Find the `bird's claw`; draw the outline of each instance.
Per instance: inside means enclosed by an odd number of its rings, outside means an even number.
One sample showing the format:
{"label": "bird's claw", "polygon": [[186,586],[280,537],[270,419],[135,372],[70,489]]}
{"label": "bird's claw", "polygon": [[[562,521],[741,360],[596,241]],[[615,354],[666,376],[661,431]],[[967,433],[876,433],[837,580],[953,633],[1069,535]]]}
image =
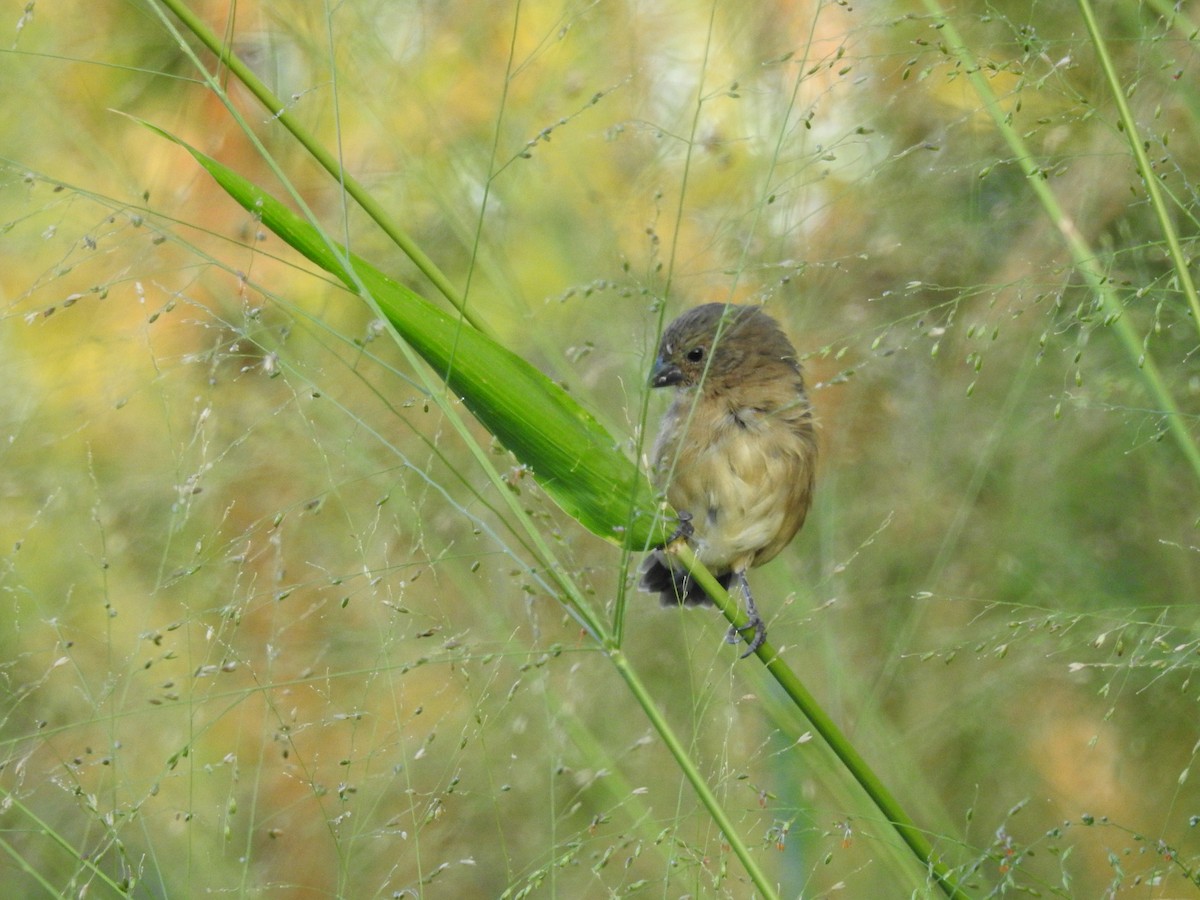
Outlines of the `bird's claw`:
{"label": "bird's claw", "polygon": [[748,644],[748,648],[739,658],[744,659],[757,651],[766,640],[766,624],[759,614],[744,571],[737,571],[737,577],[743,593],[747,618],[746,624],[739,626],[731,626],[726,635],[726,643],[736,644],[743,640],[743,632],[754,632],[745,638]]}
{"label": "bird's claw", "polygon": [[[748,646],[745,652],[738,657],[743,659],[755,653],[766,640],[766,629],[765,622],[755,613],[743,626],[731,626],[726,634],[725,641],[730,644],[739,644],[744,638],[747,642]],[[752,631],[754,635],[743,638],[743,633]]]}
{"label": "bird's claw", "polygon": [[664,546],[669,546],[677,541],[681,539],[687,541],[694,535],[694,527],[692,524],[692,513],[682,511],[677,513],[677,525],[675,529],[667,540]]}

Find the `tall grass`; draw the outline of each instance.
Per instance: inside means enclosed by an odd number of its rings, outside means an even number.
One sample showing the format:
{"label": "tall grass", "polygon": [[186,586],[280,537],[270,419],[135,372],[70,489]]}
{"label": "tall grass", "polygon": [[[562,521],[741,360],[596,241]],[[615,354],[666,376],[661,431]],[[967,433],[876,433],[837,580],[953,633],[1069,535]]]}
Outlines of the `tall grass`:
{"label": "tall grass", "polygon": [[[490,6],[463,4],[194,8],[330,155],[321,173],[291,135],[161,7],[98,6],[83,26],[31,10],[0,62],[12,95],[0,141],[4,396],[0,587],[8,601],[0,743],[4,881],[20,894],[482,895],[923,896],[1197,894],[1195,827],[1196,475],[1196,114],[1194,25],[1172,8],[1107,11],[1055,2],[945,9],[928,2],[855,9],[840,5]],[[636,459],[659,408],[642,383],[662,318],[703,299],[766,303],[804,349],[822,427],[822,470],[815,516],[786,558],[752,574],[780,661],[812,694],[799,708],[755,660],[738,662],[715,612],[663,612],[631,589],[638,553],[597,540],[547,498],[530,472],[471,417],[377,317],[213,185],[194,160],[109,108],[152,122],[282,198],[292,189],[326,234],[429,299],[443,294],[497,341],[559,382]],[[848,747],[891,801],[881,812],[845,770]]]}

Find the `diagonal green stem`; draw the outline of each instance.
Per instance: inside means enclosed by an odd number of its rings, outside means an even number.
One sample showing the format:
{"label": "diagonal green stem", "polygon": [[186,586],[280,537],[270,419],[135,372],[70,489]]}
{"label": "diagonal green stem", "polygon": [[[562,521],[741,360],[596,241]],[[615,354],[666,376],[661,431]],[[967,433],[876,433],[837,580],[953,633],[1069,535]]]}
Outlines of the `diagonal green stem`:
{"label": "diagonal green stem", "polygon": [[[948,898],[966,900],[970,895],[954,879],[948,866],[939,860],[929,840],[902,808],[899,803],[832,719],[822,708],[792,670],[767,640],[757,649],[756,654],[779,685],[839,759],[902,839],[931,874]],[[711,598],[729,622],[737,629],[746,625],[746,617],[713,576],[698,560],[691,548],[680,542],[672,546],[671,550]]]}
{"label": "diagonal green stem", "polygon": [[1090,0],[1078,0],[1079,7],[1115,103],[1138,170],[1141,176],[1167,245],[1180,286],[1188,301],[1195,327],[1200,330],[1200,298],[1190,272],[1189,265],[1143,142],[1139,135],[1137,125],[1097,22]]}
{"label": "diagonal green stem", "polygon": [[606,648],[609,658],[657,732],[708,813],[723,834],[761,896],[770,900],[779,896],[738,834],[733,824],[686,749],[655,703],[653,698],[623,652],[613,643]]}
{"label": "diagonal green stem", "polygon": [[[1074,264],[1090,288],[1102,301],[1123,348],[1135,362],[1152,397],[1162,411],[1170,431],[1198,480],[1200,480],[1200,448],[1187,427],[1180,409],[1152,357],[1124,313],[1124,309],[1101,268],[1099,259],[1062,206],[1022,137],[1009,121],[976,59],[937,0],[924,0],[925,6],[936,19],[948,51],[962,63],[972,86],[1013,154],[1028,183],[1068,247]],[[1176,262],[1181,284],[1191,283],[1186,265]],[[1146,182],[1148,186],[1154,183],[1153,172],[1147,172]]]}
{"label": "diagonal green stem", "polygon": [[[440,391],[427,384],[431,396],[442,406],[447,418],[499,491],[531,540],[535,553],[545,564],[545,575],[561,592],[559,600],[576,614],[577,618],[603,648],[711,817],[718,826],[759,893],[770,900],[778,896],[684,746],[662,714],[639,676],[602,620],[594,613],[520,505],[503,487],[493,465],[462,419]],[[229,68],[271,110],[283,108],[227,47],[220,45],[204,25],[176,0],[162,0]],[[292,124],[284,123],[335,178],[339,179],[369,213],[375,205],[356,183],[342,173],[329,154]],[[415,353],[406,341],[398,341],[399,345],[423,379],[429,377],[418,364]],[[360,277],[351,278],[361,295],[375,306],[379,306]],[[412,244],[410,249],[389,232],[415,262],[426,257]],[[383,219],[373,214],[373,218],[386,230]],[[339,266],[348,262],[335,253]],[[423,268],[427,277],[435,278]]]}
{"label": "diagonal green stem", "polygon": [[[77,847],[71,845],[54,827],[51,823],[42,819],[29,807],[5,788],[0,787],[0,799],[30,820],[35,827],[30,829],[31,834],[47,837],[81,867],[87,870],[97,883],[110,889],[115,896],[127,896],[128,891],[112,879],[98,864],[94,859]],[[53,887],[42,877],[37,869],[26,862],[26,857],[31,853],[28,844],[18,851],[5,840],[2,847],[10,854],[15,857],[23,870],[41,883],[53,896]]]}
{"label": "diagonal green stem", "polygon": [[356,179],[345,171],[339,161],[314,137],[305,130],[288,110],[287,105],[268,88],[233,51],[231,46],[223,41],[181,0],[158,0],[179,18],[190,32],[194,34],[292,135],[326,171],[336,179],[345,191],[392,240],[471,325],[490,334],[488,330],[467,307],[461,294],[437,266]]}

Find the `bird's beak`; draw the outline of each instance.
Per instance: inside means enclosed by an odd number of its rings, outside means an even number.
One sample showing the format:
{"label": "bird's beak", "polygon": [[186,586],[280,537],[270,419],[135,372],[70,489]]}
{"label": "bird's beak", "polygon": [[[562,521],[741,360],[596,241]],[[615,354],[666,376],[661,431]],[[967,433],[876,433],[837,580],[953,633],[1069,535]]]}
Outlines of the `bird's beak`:
{"label": "bird's beak", "polygon": [[649,383],[651,388],[658,388],[680,384],[683,380],[683,373],[677,365],[667,362],[661,356],[656,359],[650,375]]}

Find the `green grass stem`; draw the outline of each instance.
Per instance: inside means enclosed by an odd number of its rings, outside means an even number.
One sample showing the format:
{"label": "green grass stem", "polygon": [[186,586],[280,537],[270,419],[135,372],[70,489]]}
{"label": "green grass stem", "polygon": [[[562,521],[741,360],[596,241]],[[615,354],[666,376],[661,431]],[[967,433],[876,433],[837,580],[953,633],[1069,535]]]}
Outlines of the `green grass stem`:
{"label": "green grass stem", "polygon": [[490,335],[487,325],[469,309],[462,295],[433,261],[370,194],[315,137],[308,133],[288,110],[287,104],[274,94],[233,51],[232,47],[223,41],[181,0],[159,0],[259,101],[273,116],[343,188],[346,194],[350,196],[460,313],[466,322]]}
{"label": "green grass stem", "polygon": [[[970,896],[955,879],[947,866],[939,860],[924,831],[920,830],[863,757],[767,640],[755,652],[771,675],[797,708],[826,743],[871,800],[950,900],[967,900]],[[734,628],[742,628],[748,621],[739,606],[700,563],[690,547],[677,542],[671,549],[714,601],[718,608]]]}
{"label": "green grass stem", "polygon": [[[659,710],[644,683],[617,644],[601,617],[594,612],[516,498],[505,488],[499,473],[485,451],[472,436],[461,416],[433,383],[427,385],[431,394],[501,496],[506,498],[509,512],[517,519],[543,565],[547,577],[561,592],[559,599],[604,649],[652,725],[677,762],[681,771],[716,824],[762,896],[773,899],[776,893],[684,747]],[[165,0],[165,4],[242,80],[254,77],[242,62],[176,0]],[[364,297],[372,297],[372,286],[362,282],[361,268],[331,242],[326,240],[332,258],[321,263],[328,270],[356,284]],[[332,157],[306,135],[302,137],[293,130],[294,135],[350,193],[352,181],[333,162]],[[271,109],[283,109],[275,98],[255,79],[246,83],[258,99]],[[423,380],[431,377],[418,363],[415,353],[406,341],[398,341]],[[369,212],[370,198],[355,185],[360,196],[354,196]],[[313,255],[319,255],[321,249],[313,245]],[[412,244],[421,259],[425,256]]]}
{"label": "green grass stem", "polygon": [[761,896],[769,899],[779,896],[740,837],[724,809],[700,772],[696,764],[663,715],[626,655],[614,645],[607,647],[609,658],[658,734],[709,815],[723,834]]}
{"label": "green grass stem", "polygon": [[[48,822],[39,817],[33,810],[5,788],[0,787],[0,795],[6,805],[10,805],[28,819],[39,833],[65,852],[72,859],[78,861],[79,866],[91,874],[87,884],[103,886],[110,890],[113,896],[128,896],[130,891],[123,888],[89,858],[88,854],[73,846]],[[1,841],[3,847],[14,859],[22,870],[34,877],[50,896],[61,896],[60,892],[44,878],[37,869],[28,864],[23,855],[7,841]]]}
{"label": "green grass stem", "polygon": [[1141,176],[1168,249],[1181,290],[1187,299],[1195,327],[1200,333],[1200,299],[1175,226],[1127,99],[1122,85],[1098,25],[1090,0],[1078,0],[1079,7],[1115,104],[1138,171]]}
{"label": "green grass stem", "polygon": [[[1189,430],[1181,410],[1153,358],[1134,328],[1100,265],[1099,258],[1079,231],[1073,219],[1066,213],[1025,141],[1008,119],[978,62],[938,0],[923,0],[926,7],[937,20],[949,53],[960,62],[971,84],[1015,158],[1031,188],[1067,246],[1074,264],[1091,290],[1101,299],[1121,345],[1137,367],[1152,398],[1162,411],[1169,430],[1196,477],[1200,482],[1200,447]],[[1191,284],[1185,261],[1178,259],[1176,265],[1181,285]],[[1158,209],[1162,218],[1167,218],[1160,197]],[[1144,179],[1148,187],[1154,184],[1153,173]],[[1114,94],[1120,95],[1119,85],[1113,75]],[[1189,292],[1189,301],[1194,303],[1195,286]]]}

